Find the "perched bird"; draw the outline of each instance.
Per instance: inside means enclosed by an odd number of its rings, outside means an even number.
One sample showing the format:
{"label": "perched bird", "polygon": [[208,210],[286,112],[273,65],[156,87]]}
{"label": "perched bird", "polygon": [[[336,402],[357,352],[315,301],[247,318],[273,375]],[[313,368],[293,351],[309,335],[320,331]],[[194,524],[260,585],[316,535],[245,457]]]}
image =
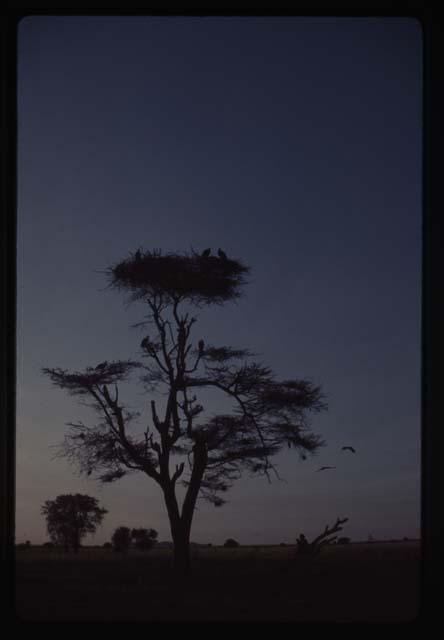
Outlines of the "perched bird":
{"label": "perched bird", "polygon": [[355,449],[353,447],[349,446],[344,446],[343,445],[342,450],[349,450],[354,453],[355,453]]}
{"label": "perched bird", "polygon": [[199,353],[201,354],[203,352],[204,348],[205,345],[204,340],[200,339],[198,343]]}
{"label": "perched bird", "polygon": [[324,466],[319,469],[316,471],[320,471],[330,469],[334,469],[337,467],[328,466]]}
{"label": "perched bird", "polygon": [[147,348],[149,344],[149,338],[147,335],[142,341],[140,346],[142,347],[140,348]]}
{"label": "perched bird", "polygon": [[101,370],[105,369],[108,363],[106,360],[95,367],[95,370]]}
{"label": "perched bird", "polygon": [[141,259],[141,253],[140,249],[138,249],[135,254],[135,259],[136,261],[140,261]]}
{"label": "perched bird", "polygon": [[288,448],[291,448],[291,442],[289,441],[287,441]]}
{"label": "perched bird", "polygon": [[211,250],[212,249],[208,248],[202,252],[201,257],[203,257],[205,258],[210,256]]}
{"label": "perched bird", "polygon": [[227,260],[227,256],[226,253],[219,248],[218,250],[218,254],[219,258],[224,259],[222,260]]}

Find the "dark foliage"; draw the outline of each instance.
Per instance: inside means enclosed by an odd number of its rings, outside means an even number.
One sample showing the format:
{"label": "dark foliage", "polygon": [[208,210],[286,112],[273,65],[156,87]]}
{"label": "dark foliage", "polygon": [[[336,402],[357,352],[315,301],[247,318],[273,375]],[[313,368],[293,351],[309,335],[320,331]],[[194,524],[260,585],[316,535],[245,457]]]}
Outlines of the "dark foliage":
{"label": "dark foliage", "polygon": [[58,496],[54,501],[49,500],[45,502],[42,508],[42,514],[45,516],[47,524],[47,530],[52,542],[59,545],[63,545],[66,551],[71,547],[76,553],[80,547],[81,539],[88,533],[94,533],[99,525],[100,525],[107,510],[99,507],[97,499],[86,495],[78,494],[66,494]]}
{"label": "dark foliage", "polygon": [[124,526],[119,526],[114,532],[112,536],[112,546],[116,552],[126,552],[129,548],[131,544],[131,532],[129,528]]}
{"label": "dark foliage", "polygon": [[226,540],[223,546],[229,548],[239,547],[240,546],[238,542],[234,539],[230,538]]}
{"label": "dark foliage", "polygon": [[180,299],[187,300],[196,304],[219,304],[240,297],[240,288],[245,282],[244,277],[250,270],[238,260],[223,259],[212,256],[207,257],[193,252],[189,254],[163,254],[155,250],[133,255],[113,266],[108,272],[111,287],[130,292],[132,301],[159,296],[168,304]]}
{"label": "dark foliage", "polygon": [[151,549],[155,544],[157,540],[158,534],[157,530],[152,529],[136,528],[131,530],[131,537],[133,544],[136,549],[141,550],[147,551]]}

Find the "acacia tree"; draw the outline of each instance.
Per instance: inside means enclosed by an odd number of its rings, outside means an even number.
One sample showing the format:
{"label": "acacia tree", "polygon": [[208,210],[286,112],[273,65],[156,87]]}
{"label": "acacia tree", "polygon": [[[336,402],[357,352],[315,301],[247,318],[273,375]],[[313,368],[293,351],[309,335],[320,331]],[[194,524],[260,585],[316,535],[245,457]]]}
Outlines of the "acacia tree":
{"label": "acacia tree", "polygon": [[[130,360],[105,362],[78,372],[70,372],[60,368],[42,369],[54,384],[72,394],[89,398],[100,419],[94,426],[88,426],[81,422],[69,423],[70,428],[58,453],[79,465],[79,471],[94,475],[100,482],[112,482],[130,472],[139,471],[159,485],[168,514],[174,547],[174,566],[179,573],[186,574],[190,565],[189,546],[192,521],[198,496],[220,506],[226,501],[220,496],[245,472],[254,475],[264,475],[271,481],[271,473],[279,474],[271,459],[284,447],[292,448],[304,458],[306,453],[314,453],[324,442],[310,430],[308,414],[325,408],[320,388],[305,380],[277,380],[270,368],[252,359],[253,355],[249,350],[206,343],[200,335],[192,337],[197,317],[190,314],[212,305],[220,305],[239,298],[249,269],[240,260],[230,259],[222,252],[215,258],[208,249],[202,253],[164,254],[158,251],[139,251],[106,270],[108,287],[129,293],[129,300],[146,303],[148,313],[145,321],[135,326],[151,327],[150,334],[144,337],[140,346],[145,363]],[[163,406],[151,395],[149,407],[150,419],[143,434],[130,433],[129,428],[140,414],[129,411],[120,399],[118,384],[137,370],[148,394],[164,389],[166,399]],[[207,389],[217,390],[231,401],[230,412],[210,416],[205,414],[201,395]],[[181,505],[177,491],[179,481],[186,490]]]}
{"label": "acacia tree", "polygon": [[77,494],[66,494],[58,496],[54,501],[49,500],[45,502],[42,508],[42,514],[46,517],[48,533],[53,543],[63,545],[66,552],[71,547],[76,554],[79,549],[82,537],[89,533],[94,533],[99,525],[100,525],[107,510],[99,507],[97,499],[87,495]]}

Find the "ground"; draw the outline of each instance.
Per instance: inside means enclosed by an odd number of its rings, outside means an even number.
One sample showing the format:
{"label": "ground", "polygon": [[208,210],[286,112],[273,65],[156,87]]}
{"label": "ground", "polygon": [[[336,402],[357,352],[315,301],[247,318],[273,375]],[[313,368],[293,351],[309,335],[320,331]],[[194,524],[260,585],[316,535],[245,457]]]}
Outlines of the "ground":
{"label": "ground", "polygon": [[199,547],[192,550],[192,575],[185,580],[177,582],[171,570],[171,550],[165,549],[119,554],[110,549],[84,547],[78,556],[40,547],[17,549],[16,580],[16,613],[18,618],[25,621],[43,620],[152,621],[324,621],[351,622],[400,622],[413,620],[418,614],[419,596],[420,542],[413,542],[357,543],[327,547],[313,563],[294,558],[295,548],[291,546],[242,547],[237,548]]}

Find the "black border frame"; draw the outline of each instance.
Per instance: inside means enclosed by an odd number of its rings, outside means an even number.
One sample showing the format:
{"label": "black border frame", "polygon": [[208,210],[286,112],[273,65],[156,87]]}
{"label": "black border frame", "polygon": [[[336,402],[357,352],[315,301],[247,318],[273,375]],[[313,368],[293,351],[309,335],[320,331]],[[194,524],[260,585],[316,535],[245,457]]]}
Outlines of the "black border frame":
{"label": "black border frame", "polygon": [[443,261],[443,238],[441,213],[444,209],[440,162],[443,151],[443,133],[444,103],[442,92],[444,75],[440,62],[444,57],[443,23],[432,9],[423,7],[408,7],[402,12],[390,10],[390,5],[382,9],[371,8],[327,10],[321,7],[302,8],[296,12],[216,10],[212,12],[204,10],[147,10],[143,7],[120,10],[92,9],[87,6],[74,9],[14,9],[2,17],[0,24],[1,78],[0,119],[1,145],[1,179],[0,256],[1,266],[0,335],[1,345],[0,414],[2,418],[0,434],[1,477],[0,486],[0,519],[1,565],[6,597],[3,601],[10,622],[22,622],[15,615],[15,459],[16,383],[16,309],[17,275],[16,263],[17,229],[17,36],[19,20],[30,15],[61,15],[134,16],[157,15],[196,16],[223,15],[336,17],[341,16],[413,17],[421,23],[423,34],[423,170],[422,304],[421,461],[421,581],[420,612],[414,623],[439,622],[442,605],[439,596],[440,574],[439,557],[444,543],[443,504],[441,489],[438,478],[439,456],[443,450],[444,407],[440,397],[439,380],[440,366],[444,359],[443,349],[439,339],[444,323],[444,306],[439,277]]}

